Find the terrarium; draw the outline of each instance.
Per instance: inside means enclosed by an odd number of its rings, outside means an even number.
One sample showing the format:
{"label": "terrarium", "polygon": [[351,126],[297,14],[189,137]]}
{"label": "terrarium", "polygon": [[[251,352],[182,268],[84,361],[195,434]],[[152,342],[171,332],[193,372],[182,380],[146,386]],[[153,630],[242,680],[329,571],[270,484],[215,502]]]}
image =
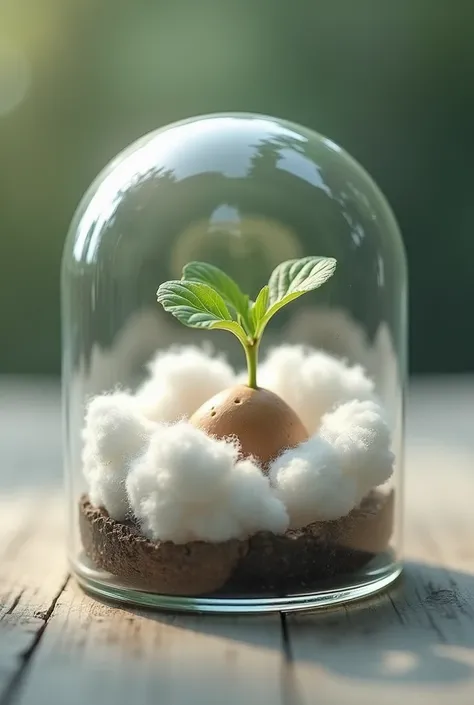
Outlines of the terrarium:
{"label": "terrarium", "polygon": [[249,114],[216,114],[184,120],[146,135],[117,156],[96,179],[78,207],[65,246],[62,271],[63,378],[67,489],[70,512],[69,559],[78,581],[92,593],[127,602],[175,610],[243,612],[317,608],[362,597],[388,586],[400,574],[407,282],[404,249],[395,219],[379,188],[359,164],[334,142],[308,129],[276,118]]}

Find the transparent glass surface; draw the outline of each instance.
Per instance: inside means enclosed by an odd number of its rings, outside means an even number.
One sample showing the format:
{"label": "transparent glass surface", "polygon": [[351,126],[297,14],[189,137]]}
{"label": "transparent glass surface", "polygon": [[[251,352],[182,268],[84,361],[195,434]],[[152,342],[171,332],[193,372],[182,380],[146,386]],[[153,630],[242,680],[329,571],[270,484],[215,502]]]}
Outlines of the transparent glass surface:
{"label": "transparent glass surface", "polygon": [[[213,611],[255,611],[306,609],[362,597],[388,585],[400,572],[403,453],[403,404],[405,379],[407,280],[404,250],[396,221],[383,195],[362,167],[332,141],[298,125],[268,117],[243,114],[221,114],[190,119],[146,135],[121,153],[94,181],[76,211],[64,249],[62,275],[63,378],[65,433],[65,456],[69,509],[69,557],[78,579],[88,590],[116,599],[170,609]],[[210,343],[239,371],[246,365],[240,343],[227,331],[200,331],[186,327],[157,304],[156,291],[161,282],[180,278],[183,266],[190,261],[206,261],[229,273],[253,299],[280,262],[312,255],[337,258],[336,274],[322,287],[293,301],[271,320],[261,342],[260,359],[277,346],[305,346],[307,352],[322,351],[348,367],[360,365],[365,376],[373,382],[375,395],[388,423],[394,462],[391,477],[366,493],[351,514],[358,519],[348,529],[347,518],[326,521],[322,529],[331,539],[309,541],[291,528],[280,539],[285,548],[276,548],[277,537],[257,534],[238,539],[244,547],[231,571],[207,592],[189,585],[184,594],[174,586],[167,591],[145,564],[135,564],[135,544],[146,545],[150,554],[162,541],[145,536],[132,511],[123,521],[109,520],[110,531],[128,536],[121,569],[109,559],[108,532],[94,538],[83,512],[89,489],[84,472],[84,420],[89,399],[121,388],[134,393],[150,375],[147,364],[159,351]],[[171,543],[158,559],[163,570],[186,571],[186,546]],[[265,536],[274,560],[265,559]],[[360,507],[375,498],[374,510]],[[204,553],[202,571],[208,569]]]}

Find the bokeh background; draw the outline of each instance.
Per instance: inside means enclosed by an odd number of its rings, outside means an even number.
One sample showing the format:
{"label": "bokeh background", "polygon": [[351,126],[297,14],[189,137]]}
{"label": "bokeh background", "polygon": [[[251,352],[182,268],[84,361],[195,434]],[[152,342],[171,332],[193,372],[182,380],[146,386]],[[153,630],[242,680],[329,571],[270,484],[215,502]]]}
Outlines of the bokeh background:
{"label": "bokeh background", "polygon": [[305,124],[337,141],[365,166],[386,193],[400,224],[408,253],[410,273],[410,367],[412,374],[466,372],[474,367],[474,281],[474,240],[472,234],[474,219],[474,4],[468,0],[399,0],[388,2],[357,0],[132,0],[0,0],[0,373],[58,373],[60,365],[59,334],[59,266],[62,246],[74,209],[91,180],[118,151],[142,134],[176,119],[209,112],[239,110],[271,114]]}

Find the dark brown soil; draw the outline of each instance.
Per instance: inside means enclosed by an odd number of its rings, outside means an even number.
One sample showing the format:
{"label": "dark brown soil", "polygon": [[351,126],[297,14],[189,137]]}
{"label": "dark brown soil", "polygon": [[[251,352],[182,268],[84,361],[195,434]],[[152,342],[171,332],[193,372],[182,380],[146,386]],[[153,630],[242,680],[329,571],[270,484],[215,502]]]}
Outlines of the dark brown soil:
{"label": "dark brown soil", "polygon": [[345,517],[335,521],[315,523],[301,529],[287,531],[282,537],[267,533],[261,533],[250,538],[248,551],[240,561],[223,591],[229,594],[246,593],[290,594],[313,591],[322,581],[359,570],[372,560],[376,554],[387,549],[393,528],[394,494],[374,491],[365,497],[360,506]]}
{"label": "dark brown soil", "polygon": [[245,554],[248,549],[248,543],[235,540],[223,543],[213,544],[202,542],[195,542],[179,545],[168,542],[152,542],[141,534],[137,525],[131,522],[119,522],[111,519],[105,509],[93,507],[85,496],[80,500],[80,528],[83,546],[86,553],[95,566],[110,573],[140,589],[172,595],[195,595],[213,592],[225,584],[239,561]]}
{"label": "dark brown soil", "polygon": [[114,521],[103,508],[93,508],[85,495],[80,502],[80,531],[85,552],[95,566],[108,572],[140,589],[171,595],[200,595],[218,593],[229,595],[260,595],[264,593],[281,594],[307,592],[328,578],[353,572],[363,567],[378,553],[386,550],[393,530],[394,492],[373,491],[347,516],[335,521],[315,523],[302,529],[288,531],[281,537],[264,531],[245,541],[235,540],[218,544],[195,542],[179,545],[168,542],[153,542],[144,537],[135,523]]}

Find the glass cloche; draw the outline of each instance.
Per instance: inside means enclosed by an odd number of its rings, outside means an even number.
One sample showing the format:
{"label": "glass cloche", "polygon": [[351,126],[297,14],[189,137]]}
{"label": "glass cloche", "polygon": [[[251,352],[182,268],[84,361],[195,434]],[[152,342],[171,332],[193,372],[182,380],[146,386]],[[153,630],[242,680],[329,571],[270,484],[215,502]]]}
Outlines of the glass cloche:
{"label": "glass cloche", "polygon": [[108,165],[91,186],[77,209],[65,246],[62,269],[63,372],[66,471],[70,513],[69,558],[78,581],[92,593],[126,602],[175,610],[243,612],[313,608],[360,598],[389,585],[400,573],[400,528],[403,461],[403,399],[405,382],[407,278],[404,250],[396,221],[382,193],[361,166],[332,141],[301,126],[270,117],[248,114],[211,114],[175,123],[139,139]]}

